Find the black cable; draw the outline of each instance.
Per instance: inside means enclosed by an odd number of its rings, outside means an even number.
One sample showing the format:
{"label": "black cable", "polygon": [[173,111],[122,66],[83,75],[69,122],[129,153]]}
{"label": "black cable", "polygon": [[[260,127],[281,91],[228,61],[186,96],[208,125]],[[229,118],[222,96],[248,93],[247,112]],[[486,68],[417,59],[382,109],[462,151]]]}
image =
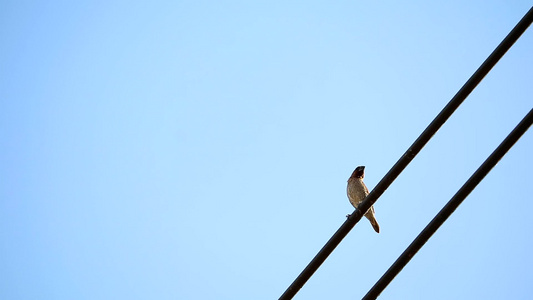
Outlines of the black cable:
{"label": "black cable", "polygon": [[533,19],[533,7],[528,12],[469,79],[424,131],[375,187],[366,198],[333,235],[318,253],[282,295],[279,299],[282,300],[292,299],[295,295],[314,273],[367,211],[385,191],[446,121],[499,60],[521,35],[531,23]]}
{"label": "black cable", "polygon": [[457,208],[470,193],[482,180],[499,161],[527,130],[533,123],[533,108],[484,162],[433,219],[422,231],[386,272],[376,283],[363,298],[363,300],[376,299],[387,286],[420,249]]}

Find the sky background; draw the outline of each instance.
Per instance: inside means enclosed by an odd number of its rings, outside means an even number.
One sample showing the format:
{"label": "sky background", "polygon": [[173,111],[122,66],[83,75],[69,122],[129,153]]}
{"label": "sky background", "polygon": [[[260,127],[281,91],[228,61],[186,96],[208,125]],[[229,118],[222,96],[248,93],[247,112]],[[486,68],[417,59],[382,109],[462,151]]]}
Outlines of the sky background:
{"label": "sky background", "polygon": [[[353,211],[345,193],[347,179],[357,165],[366,165],[366,184],[372,189],[514,26],[532,6],[529,1],[73,1],[1,1],[0,12],[0,299],[277,299]],[[528,30],[376,203],[375,210],[382,232],[376,235],[366,218],[358,223],[294,299],[360,299],[443,206],[533,106],[533,28]],[[381,295],[380,299],[531,299],[533,294],[532,177],[533,132],[527,132]]]}

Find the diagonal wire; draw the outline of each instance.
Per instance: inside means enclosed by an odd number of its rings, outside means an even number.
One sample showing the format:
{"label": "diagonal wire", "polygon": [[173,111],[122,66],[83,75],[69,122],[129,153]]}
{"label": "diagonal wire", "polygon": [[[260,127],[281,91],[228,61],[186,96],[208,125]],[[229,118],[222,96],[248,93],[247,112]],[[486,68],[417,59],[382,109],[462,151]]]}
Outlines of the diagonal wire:
{"label": "diagonal wire", "polygon": [[408,149],[403,155],[375,187],[366,198],[333,235],[307,266],[281,296],[280,300],[292,299],[295,295],[314,273],[367,211],[385,191],[446,121],[499,60],[525,31],[533,20],[533,6],[469,79],[457,93]]}
{"label": "diagonal wire", "polygon": [[365,300],[376,299],[380,294],[411,259],[422,247],[457,208],[470,193],[483,179],[516,142],[528,129],[533,123],[533,108],[484,162],[451,199],[432,220],[422,231],[385,273],[376,283],[362,299]]}

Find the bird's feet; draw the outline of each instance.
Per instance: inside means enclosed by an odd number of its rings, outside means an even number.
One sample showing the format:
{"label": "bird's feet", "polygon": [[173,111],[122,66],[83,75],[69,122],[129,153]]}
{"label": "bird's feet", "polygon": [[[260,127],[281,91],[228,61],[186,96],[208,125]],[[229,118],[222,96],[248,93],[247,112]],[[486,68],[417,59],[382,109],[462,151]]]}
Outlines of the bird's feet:
{"label": "bird's feet", "polygon": [[352,215],[350,214],[348,214],[347,213],[346,218],[348,218]]}

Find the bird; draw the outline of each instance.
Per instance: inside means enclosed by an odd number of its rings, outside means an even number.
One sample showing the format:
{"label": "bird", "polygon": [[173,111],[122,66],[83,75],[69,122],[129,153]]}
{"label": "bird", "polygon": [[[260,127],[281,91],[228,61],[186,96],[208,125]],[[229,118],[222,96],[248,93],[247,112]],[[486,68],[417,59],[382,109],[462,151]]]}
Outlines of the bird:
{"label": "bird", "polygon": [[[366,197],[369,193],[368,189],[363,181],[364,175],[365,166],[358,166],[353,172],[348,180],[347,189],[347,195],[351,204],[356,208],[358,208],[358,206]],[[369,210],[365,213],[365,217],[369,220],[372,226],[377,233],[379,233],[380,229],[379,225],[375,217],[375,211],[372,205]]]}

